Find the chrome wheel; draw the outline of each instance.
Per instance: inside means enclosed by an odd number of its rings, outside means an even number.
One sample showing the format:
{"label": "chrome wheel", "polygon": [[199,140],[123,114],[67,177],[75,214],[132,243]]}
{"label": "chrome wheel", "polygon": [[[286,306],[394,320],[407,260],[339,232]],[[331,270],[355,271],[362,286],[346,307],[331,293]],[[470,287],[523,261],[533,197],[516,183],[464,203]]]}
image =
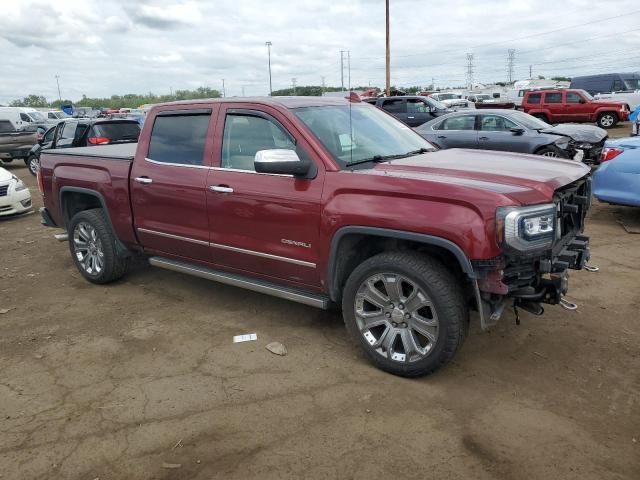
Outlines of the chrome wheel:
{"label": "chrome wheel", "polygon": [[39,167],[39,159],[36,157],[30,157],[28,163],[28,167],[30,171],[35,176]]}
{"label": "chrome wheel", "polygon": [[434,304],[427,294],[413,281],[402,275],[389,273],[381,273],[370,276],[360,286],[355,297],[354,311],[357,326],[362,336],[377,353],[391,360],[404,363],[418,361],[430,354],[437,342],[439,323]]}
{"label": "chrome wheel", "polygon": [[104,270],[104,253],[101,240],[100,240],[94,227],[88,223],[84,222],[80,222],[74,227],[73,236],[74,253],[78,262],[85,272],[94,276],[98,275]]}
{"label": "chrome wheel", "polygon": [[559,158],[559,156],[556,152],[552,151],[546,151],[546,152],[542,154],[542,156],[555,158]]}
{"label": "chrome wheel", "polygon": [[606,114],[601,116],[600,121],[600,125],[605,128],[613,126],[615,122],[614,116],[610,114]]}

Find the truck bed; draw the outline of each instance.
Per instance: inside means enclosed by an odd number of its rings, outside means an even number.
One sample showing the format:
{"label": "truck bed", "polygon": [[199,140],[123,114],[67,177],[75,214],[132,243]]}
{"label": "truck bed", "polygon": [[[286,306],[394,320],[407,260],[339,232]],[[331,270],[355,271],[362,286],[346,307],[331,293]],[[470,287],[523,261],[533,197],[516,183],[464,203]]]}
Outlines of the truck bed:
{"label": "truck bed", "polygon": [[97,157],[107,159],[112,159],[133,160],[137,147],[137,143],[121,143],[123,144],[102,145],[87,147],[83,147],[56,149],[43,151],[48,155],[62,155],[88,157]]}

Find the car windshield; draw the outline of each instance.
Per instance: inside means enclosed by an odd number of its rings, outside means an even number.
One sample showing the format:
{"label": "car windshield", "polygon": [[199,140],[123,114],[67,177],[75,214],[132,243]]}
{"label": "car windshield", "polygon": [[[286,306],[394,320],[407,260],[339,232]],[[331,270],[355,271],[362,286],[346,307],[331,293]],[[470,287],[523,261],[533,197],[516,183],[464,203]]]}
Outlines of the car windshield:
{"label": "car windshield", "polygon": [[477,99],[485,100],[489,100],[493,98],[490,95],[486,94],[478,94],[480,95],[475,95]]}
{"label": "car windshield", "polygon": [[447,100],[456,99],[460,98],[457,95],[449,93],[444,93],[446,94],[438,94],[439,101],[440,100]]}
{"label": "car windshield", "polygon": [[518,111],[513,111],[509,113],[509,117],[521,125],[528,129],[537,130],[549,128],[551,127],[551,125],[531,115]]}
{"label": "car windshield", "polygon": [[28,116],[32,119],[37,122],[44,122],[45,120],[45,118],[42,113],[38,112],[28,112]]}
{"label": "car windshield", "polygon": [[66,114],[65,113],[60,111],[61,112],[53,112],[54,116],[59,119],[69,118],[70,116]]}
{"label": "car windshield", "polygon": [[430,97],[425,97],[426,101],[429,105],[429,106],[434,108],[438,110],[446,110],[448,107],[446,105],[435,99]]}
{"label": "car windshield", "polygon": [[405,156],[424,150],[434,150],[434,147],[406,125],[373,106],[361,103],[357,104],[338,105],[318,107],[305,107],[293,109],[294,113],[309,129],[342,167],[369,160],[382,160],[386,157]]}
{"label": "car windshield", "polygon": [[635,79],[625,79],[623,80],[627,90],[636,90],[640,89],[640,79],[639,79],[633,78]]}
{"label": "car windshield", "polygon": [[590,93],[585,90],[579,89],[581,90],[578,90],[583,97],[589,101],[593,100],[594,98]]}

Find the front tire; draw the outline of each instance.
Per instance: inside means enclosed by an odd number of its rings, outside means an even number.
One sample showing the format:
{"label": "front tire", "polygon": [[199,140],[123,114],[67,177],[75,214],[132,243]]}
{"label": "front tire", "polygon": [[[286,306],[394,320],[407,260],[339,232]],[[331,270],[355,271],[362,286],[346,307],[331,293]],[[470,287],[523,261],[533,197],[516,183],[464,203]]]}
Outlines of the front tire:
{"label": "front tire", "polygon": [[102,284],[112,282],[122,277],[126,272],[128,265],[128,258],[119,256],[116,250],[116,239],[102,209],[92,209],[79,212],[72,219],[68,227],[69,237],[69,246],[74,263],[84,278],[93,283]]}
{"label": "front tire", "polygon": [[430,374],[445,365],[452,359],[463,342],[468,330],[469,315],[459,282],[437,259],[416,253],[388,252],[371,257],[358,266],[350,275],[344,288],[342,303],[344,321],[350,334],[361,347],[371,362],[379,368],[390,373],[407,377],[415,377]]}
{"label": "front tire", "polygon": [[39,159],[38,157],[34,155],[30,155],[26,160],[25,158],[25,163],[30,172],[33,176],[37,176],[37,171],[39,167]]}
{"label": "front tire", "polygon": [[604,112],[599,115],[596,123],[600,128],[607,129],[613,128],[618,122],[618,117],[615,113],[611,112]]}
{"label": "front tire", "polygon": [[567,158],[567,156],[560,151],[560,150],[556,148],[551,146],[547,146],[537,151],[536,154],[547,157],[554,158]]}

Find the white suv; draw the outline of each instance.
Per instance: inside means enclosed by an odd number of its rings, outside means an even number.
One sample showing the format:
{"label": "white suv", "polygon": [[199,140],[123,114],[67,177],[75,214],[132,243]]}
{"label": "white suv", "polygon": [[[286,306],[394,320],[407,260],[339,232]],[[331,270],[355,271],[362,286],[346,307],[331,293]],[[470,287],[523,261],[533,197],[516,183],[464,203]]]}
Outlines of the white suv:
{"label": "white suv", "polygon": [[0,216],[22,213],[31,209],[32,205],[30,191],[24,183],[4,168],[0,168]]}

